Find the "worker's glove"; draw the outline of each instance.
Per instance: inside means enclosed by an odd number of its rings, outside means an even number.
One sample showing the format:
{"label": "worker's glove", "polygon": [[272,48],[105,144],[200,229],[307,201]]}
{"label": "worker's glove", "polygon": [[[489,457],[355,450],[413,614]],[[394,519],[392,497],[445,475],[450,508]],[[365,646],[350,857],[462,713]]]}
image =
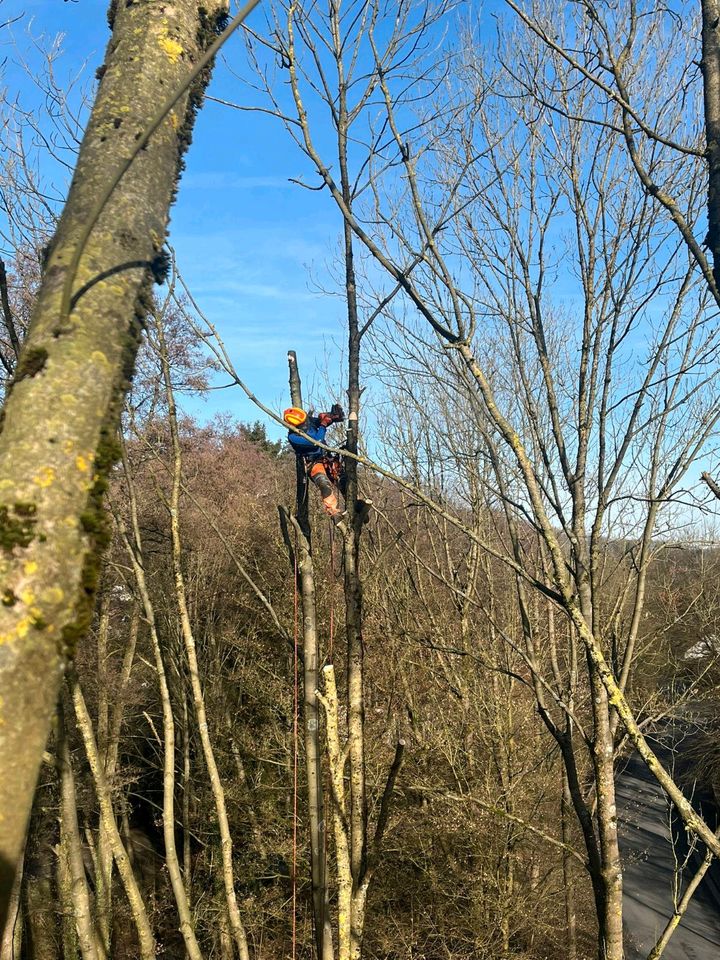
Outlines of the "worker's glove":
{"label": "worker's glove", "polygon": [[332,418],[332,422],[340,422],[345,420],[345,414],[340,404],[336,403],[332,405],[330,412],[330,417]]}

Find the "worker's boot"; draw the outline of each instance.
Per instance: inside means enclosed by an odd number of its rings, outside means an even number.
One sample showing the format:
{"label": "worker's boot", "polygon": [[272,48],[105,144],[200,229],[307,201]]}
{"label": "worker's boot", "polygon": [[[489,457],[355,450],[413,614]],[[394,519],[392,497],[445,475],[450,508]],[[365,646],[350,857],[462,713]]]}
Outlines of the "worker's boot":
{"label": "worker's boot", "polygon": [[356,501],[355,511],[361,525],[363,525],[367,523],[369,519],[369,515],[373,502],[371,499],[362,500],[361,498]]}

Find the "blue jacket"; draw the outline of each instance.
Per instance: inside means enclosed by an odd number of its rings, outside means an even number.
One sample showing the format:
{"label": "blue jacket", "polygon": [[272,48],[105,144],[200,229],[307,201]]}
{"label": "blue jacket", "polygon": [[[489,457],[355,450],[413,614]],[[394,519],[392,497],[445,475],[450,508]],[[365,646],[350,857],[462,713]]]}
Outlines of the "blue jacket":
{"label": "blue jacket", "polygon": [[[288,435],[289,443],[297,455],[305,457],[312,456],[321,452],[319,447],[303,437],[289,430]],[[302,425],[301,429],[311,437],[323,443],[325,442],[327,427],[321,425],[317,418],[313,417],[308,417],[307,421]]]}

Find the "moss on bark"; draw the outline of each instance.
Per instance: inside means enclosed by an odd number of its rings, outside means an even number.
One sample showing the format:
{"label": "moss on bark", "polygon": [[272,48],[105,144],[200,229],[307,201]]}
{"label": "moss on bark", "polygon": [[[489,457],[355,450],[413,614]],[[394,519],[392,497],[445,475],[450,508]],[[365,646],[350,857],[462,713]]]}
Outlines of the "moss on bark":
{"label": "moss on bark", "polygon": [[[125,391],[131,378],[154,271],[152,266],[161,262],[169,210],[190,132],[210,72],[180,101],[136,159],[108,201],[86,245],[73,281],[74,296],[70,315],[61,315],[62,288],[80,236],[115,170],[130,153],[166,95],[187,76],[215,32],[226,9],[226,2],[205,3],[202,14],[196,0],[178,0],[172,5],[153,3],[111,3],[109,17],[113,29],[92,114],[84,137],[65,209],[47,254],[46,269],[12,391],[6,401],[0,444],[0,743],[0,862],[11,866],[16,862],[64,663],[89,624],[102,550],[110,535],[102,504],[108,476],[117,457],[115,434]],[[5,882],[0,891],[0,928],[7,903]]]}

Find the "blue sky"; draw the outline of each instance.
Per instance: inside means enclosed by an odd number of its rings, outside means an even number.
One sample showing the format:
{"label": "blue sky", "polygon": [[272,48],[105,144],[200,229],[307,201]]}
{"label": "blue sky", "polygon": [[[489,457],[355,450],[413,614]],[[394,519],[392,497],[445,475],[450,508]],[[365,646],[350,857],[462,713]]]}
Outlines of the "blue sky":
{"label": "blue sky", "polygon": [[[336,288],[328,269],[338,248],[339,217],[326,197],[289,183],[291,177],[307,176],[307,166],[278,121],[252,113],[242,113],[209,101],[199,115],[178,197],[172,212],[169,238],[177,253],[178,264],[201,307],[220,330],[237,369],[263,401],[278,409],[287,404],[287,348],[297,349],[307,395],[315,388],[317,404],[330,398],[324,383],[337,380],[344,339],[343,300],[318,292]],[[15,46],[5,30],[0,55],[8,57],[2,82],[10,96],[29,106],[38,100],[32,83],[15,62],[19,51],[31,65],[38,62],[29,35],[51,39],[60,33],[62,54],[55,66],[60,81],[75,75],[86,64],[88,83],[103,60],[108,36],[106,0],[6,0],[0,6],[0,21],[24,14],[11,28]],[[245,421],[264,417],[238,389],[212,392],[206,400],[189,402],[200,417],[224,410]],[[240,94],[240,86],[219,63],[209,93],[231,100]],[[230,42],[225,55],[235,70],[243,71],[246,56],[241,42]],[[255,10],[255,25],[260,27],[263,17]],[[269,424],[270,434],[277,435],[279,429]]]}
{"label": "blue sky", "polygon": [[[278,121],[256,113],[238,112],[209,100],[200,113],[170,225],[170,236],[181,270],[199,304],[219,330],[240,375],[261,401],[279,411],[288,404],[286,352],[289,347],[298,351],[308,405],[319,406],[343,398],[336,386],[340,380],[345,336],[344,300],[338,294],[337,272],[340,227],[339,214],[325,192],[307,191],[290,182],[291,177],[317,183],[308,163]],[[106,19],[107,0],[0,0],[0,21],[23,13],[22,20],[0,35],[0,59],[6,59],[2,81],[10,97],[30,108],[37,100],[37,90],[16,63],[19,54],[27,57],[31,69],[39,62],[30,37],[62,35],[62,55],[55,65],[58,81],[76,76],[86,63],[87,83],[92,90],[95,70],[102,63],[109,34]],[[206,400],[187,400],[185,406],[203,418],[223,410],[246,422],[264,418],[239,389],[212,391]],[[215,72],[209,95],[242,102],[251,95],[220,60]],[[576,281],[571,271],[559,268],[551,286],[558,303],[572,311]],[[237,73],[247,72],[244,45],[238,36],[225,48],[224,57]],[[252,13],[251,26],[264,30],[263,8]],[[492,36],[491,16],[483,15],[483,40]],[[476,25],[480,17],[480,4],[467,6]],[[283,432],[272,422],[266,422],[271,437]],[[366,396],[365,414],[372,405],[370,390]],[[387,278],[383,278],[378,289],[387,289]]]}

